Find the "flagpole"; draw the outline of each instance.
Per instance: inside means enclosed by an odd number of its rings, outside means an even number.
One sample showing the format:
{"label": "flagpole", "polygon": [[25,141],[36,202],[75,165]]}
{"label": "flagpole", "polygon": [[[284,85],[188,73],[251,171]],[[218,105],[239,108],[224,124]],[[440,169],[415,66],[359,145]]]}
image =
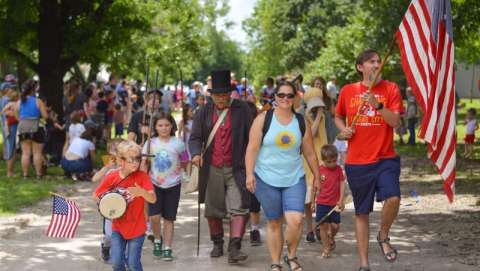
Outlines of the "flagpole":
{"label": "flagpole", "polygon": [[[376,85],[378,79],[389,57],[393,51],[394,46],[395,47],[396,42],[395,34],[392,39],[388,48],[388,50],[382,61],[380,66],[375,73],[374,79],[373,80],[369,86],[367,92],[371,92],[372,88]],[[363,101],[363,102],[358,109],[357,113],[356,114],[352,120],[352,122],[349,127],[354,127],[357,121],[361,114],[362,109],[368,101]]]}
{"label": "flagpole", "polygon": [[61,197],[65,199],[70,200],[70,199],[65,196],[62,195],[54,192],[49,191],[51,192],[48,193],[52,196],[56,196]]}

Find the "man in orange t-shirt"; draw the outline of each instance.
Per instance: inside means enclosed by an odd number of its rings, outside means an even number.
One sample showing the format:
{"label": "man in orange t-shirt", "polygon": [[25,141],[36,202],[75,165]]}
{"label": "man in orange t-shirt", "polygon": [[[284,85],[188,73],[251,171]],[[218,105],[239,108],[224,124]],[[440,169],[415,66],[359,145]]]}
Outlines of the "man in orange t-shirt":
{"label": "man in orange t-shirt", "polygon": [[[356,62],[356,70],[362,77],[362,81],[344,86],[341,91],[337,105],[335,121],[340,131],[339,137],[348,139],[348,148],[345,169],[349,185],[352,192],[356,216],[356,227],[357,249],[360,256],[361,264],[359,271],[369,271],[368,253],[369,233],[369,213],[373,211],[373,204],[375,195],[378,202],[384,202],[381,218],[381,225],[377,240],[386,260],[393,263],[397,257],[397,251],[390,245],[388,236],[390,228],[398,213],[400,198],[399,178],[400,174],[400,160],[393,147],[393,129],[400,125],[400,115],[404,110],[398,86],[394,83],[378,78],[370,92],[368,88],[374,79],[374,74],[380,67],[381,60],[377,52],[368,48],[358,56]],[[355,118],[354,126],[350,127]]]}

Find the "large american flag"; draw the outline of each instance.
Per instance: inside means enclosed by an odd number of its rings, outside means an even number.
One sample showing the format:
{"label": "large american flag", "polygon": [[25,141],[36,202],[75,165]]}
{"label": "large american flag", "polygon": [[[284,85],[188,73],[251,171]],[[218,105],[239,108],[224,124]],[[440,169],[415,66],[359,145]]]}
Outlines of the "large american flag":
{"label": "large american flag", "polygon": [[53,208],[52,217],[49,226],[45,234],[50,237],[61,238],[73,238],[76,229],[80,221],[80,212],[75,202],[66,199],[60,196],[53,195]]}
{"label": "large american flag", "polygon": [[454,52],[451,11],[450,0],[413,0],[410,5],[404,17],[396,34],[396,39],[399,44],[403,68],[410,86],[420,106],[423,110],[424,115],[419,134],[427,143],[429,156],[436,166],[444,182],[444,190],[450,202],[452,202],[455,188],[456,138],[455,93]]}

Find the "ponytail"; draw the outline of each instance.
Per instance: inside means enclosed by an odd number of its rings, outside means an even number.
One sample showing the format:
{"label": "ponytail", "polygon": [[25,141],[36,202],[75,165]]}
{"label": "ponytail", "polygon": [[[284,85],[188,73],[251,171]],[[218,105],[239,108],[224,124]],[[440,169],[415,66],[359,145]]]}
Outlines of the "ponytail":
{"label": "ponytail", "polygon": [[35,80],[29,79],[22,84],[21,99],[21,103],[24,103],[26,100],[28,96],[32,95],[32,92],[33,94],[36,88],[37,84],[37,83]]}

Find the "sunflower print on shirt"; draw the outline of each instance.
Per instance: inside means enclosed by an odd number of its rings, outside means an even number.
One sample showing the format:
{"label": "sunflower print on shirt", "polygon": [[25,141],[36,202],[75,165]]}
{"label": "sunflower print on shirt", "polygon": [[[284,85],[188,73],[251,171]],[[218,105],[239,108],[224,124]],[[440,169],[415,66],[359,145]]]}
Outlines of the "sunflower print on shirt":
{"label": "sunflower print on shirt", "polygon": [[294,146],[296,142],[296,138],[295,138],[294,134],[289,131],[280,131],[275,137],[275,142],[278,147],[286,149]]}

